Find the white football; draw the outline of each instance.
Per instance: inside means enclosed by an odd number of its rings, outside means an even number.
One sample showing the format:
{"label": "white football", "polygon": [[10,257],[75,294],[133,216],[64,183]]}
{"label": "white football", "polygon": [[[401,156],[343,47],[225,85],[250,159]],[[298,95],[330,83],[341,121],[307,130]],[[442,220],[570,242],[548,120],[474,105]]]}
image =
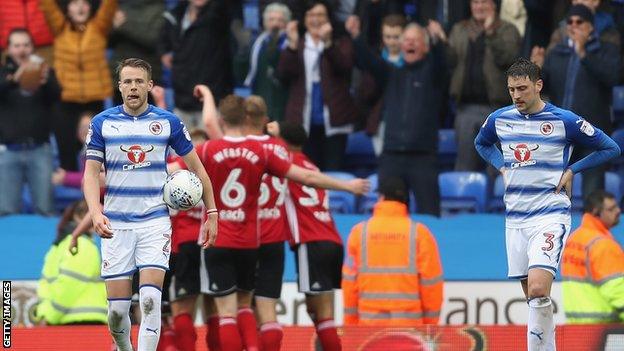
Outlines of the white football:
{"label": "white football", "polygon": [[203,187],[199,178],[193,173],[187,170],[178,170],[167,177],[167,178],[163,187],[163,200],[169,207],[175,210],[188,210],[194,207],[201,200],[203,192]]}

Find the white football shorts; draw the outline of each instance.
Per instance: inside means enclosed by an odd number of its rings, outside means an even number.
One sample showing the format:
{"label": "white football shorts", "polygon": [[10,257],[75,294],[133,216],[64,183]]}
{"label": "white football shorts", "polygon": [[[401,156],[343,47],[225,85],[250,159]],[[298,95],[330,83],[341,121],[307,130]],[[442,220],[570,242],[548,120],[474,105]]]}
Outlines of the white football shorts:
{"label": "white football shorts", "polygon": [[548,271],[556,275],[565,244],[570,231],[570,226],[559,223],[546,223],[524,228],[506,228],[506,242],[508,266],[508,278],[513,279],[523,279],[527,278],[529,269],[536,268],[540,268]]}
{"label": "white football shorts", "polygon": [[142,228],[130,229],[113,229],[113,237],[109,239],[101,239],[102,264],[101,269],[101,277],[104,279],[125,279],[131,277],[138,269],[149,268],[161,269],[166,271],[169,267],[169,259],[171,251],[171,238],[172,230],[170,224],[162,224]]}

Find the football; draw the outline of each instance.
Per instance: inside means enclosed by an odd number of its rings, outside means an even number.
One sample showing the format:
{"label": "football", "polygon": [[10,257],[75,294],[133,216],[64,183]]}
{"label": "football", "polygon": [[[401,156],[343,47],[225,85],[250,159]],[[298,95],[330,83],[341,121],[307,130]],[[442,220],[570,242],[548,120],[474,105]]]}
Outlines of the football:
{"label": "football", "polygon": [[187,170],[179,170],[168,176],[163,187],[163,200],[169,207],[175,210],[188,210],[192,208],[201,200],[203,192],[203,187],[199,178],[193,173]]}

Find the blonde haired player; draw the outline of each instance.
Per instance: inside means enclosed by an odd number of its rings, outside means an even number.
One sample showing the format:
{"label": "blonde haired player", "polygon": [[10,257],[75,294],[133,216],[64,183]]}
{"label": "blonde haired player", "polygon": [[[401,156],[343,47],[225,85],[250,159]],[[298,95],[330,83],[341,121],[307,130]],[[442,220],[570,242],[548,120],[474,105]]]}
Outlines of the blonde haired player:
{"label": "blonde haired player", "polygon": [[[118,84],[123,100],[123,105],[110,108],[95,116],[91,123],[86,142],[87,148],[84,181],[84,192],[95,230],[102,238],[102,277],[106,281],[109,329],[119,351],[131,350],[129,312],[131,292],[131,278],[136,270],[140,270],[139,299],[142,316],[138,339],[138,351],[156,350],[159,338],[161,321],[161,291],[165,272],[168,268],[171,242],[171,224],[168,209],[162,200],[162,187],[167,176],[165,159],[167,147],[171,146],[184,160],[189,170],[195,173],[201,179],[203,187],[203,200],[208,212],[207,219],[201,233],[205,246],[210,246],[216,240],[217,228],[217,215],[211,182],[191,144],[191,138],[181,120],[171,113],[148,104],[147,95],[153,86],[150,64],[140,59],[130,58],[121,62],[118,67],[119,80]],[[105,194],[103,212],[99,201],[100,193],[99,174],[103,163],[106,169]]]}

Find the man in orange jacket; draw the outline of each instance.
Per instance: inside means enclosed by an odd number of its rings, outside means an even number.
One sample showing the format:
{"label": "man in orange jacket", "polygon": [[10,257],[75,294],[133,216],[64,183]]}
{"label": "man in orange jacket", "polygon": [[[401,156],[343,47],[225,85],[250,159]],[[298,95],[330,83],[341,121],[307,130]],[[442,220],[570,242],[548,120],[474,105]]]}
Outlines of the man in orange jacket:
{"label": "man in orange jacket", "polygon": [[585,212],[583,216],[581,225],[567,240],[562,260],[562,272],[563,281],[562,286],[563,302],[567,323],[582,324],[611,323],[620,323],[624,321],[624,252],[609,230],[618,224],[621,211],[614,196],[607,192],[599,190],[590,194],[585,201]]}
{"label": "man in orange jacket", "polygon": [[355,226],[350,233],[347,248],[347,256],[343,269],[342,285],[344,301],[344,325],[355,325],[409,327],[425,324],[438,324],[443,297],[443,281],[442,268],[436,241],[427,227],[410,219],[407,207],[407,192],[402,181],[397,178],[388,178],[379,186],[380,200],[375,206],[372,218]]}

